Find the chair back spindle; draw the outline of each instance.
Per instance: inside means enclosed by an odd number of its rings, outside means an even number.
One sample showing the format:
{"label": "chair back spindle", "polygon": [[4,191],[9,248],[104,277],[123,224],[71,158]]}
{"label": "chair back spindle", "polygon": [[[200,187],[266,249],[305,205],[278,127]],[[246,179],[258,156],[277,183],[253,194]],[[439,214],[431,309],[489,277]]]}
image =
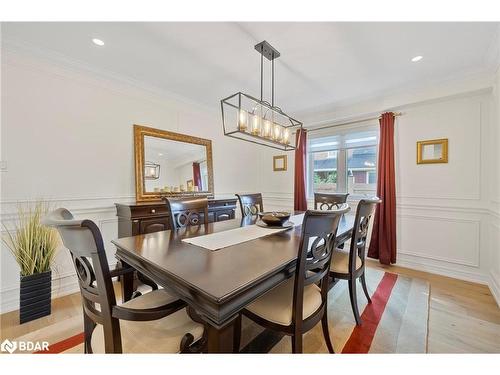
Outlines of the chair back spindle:
{"label": "chair back spindle", "polygon": [[235,194],[238,198],[240,205],[242,217],[253,216],[257,215],[260,212],[264,211],[262,195],[260,192],[255,194]]}
{"label": "chair back spindle", "polygon": [[166,201],[170,216],[171,228],[174,229],[185,228],[191,226],[199,226],[203,224],[208,225],[208,198],[202,198],[187,199],[177,198],[167,198]]}
{"label": "chair back spindle", "polygon": [[347,201],[348,193],[314,193],[314,210],[332,210],[338,208]]}

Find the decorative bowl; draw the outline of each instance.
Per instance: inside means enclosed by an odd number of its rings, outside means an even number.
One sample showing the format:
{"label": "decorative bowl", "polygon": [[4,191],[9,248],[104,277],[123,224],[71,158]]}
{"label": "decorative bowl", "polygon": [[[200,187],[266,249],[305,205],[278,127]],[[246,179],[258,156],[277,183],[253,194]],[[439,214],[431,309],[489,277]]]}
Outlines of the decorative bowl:
{"label": "decorative bowl", "polygon": [[290,217],[290,213],[288,212],[263,212],[258,214],[261,220],[265,223],[270,226],[281,226],[286,222],[287,222]]}

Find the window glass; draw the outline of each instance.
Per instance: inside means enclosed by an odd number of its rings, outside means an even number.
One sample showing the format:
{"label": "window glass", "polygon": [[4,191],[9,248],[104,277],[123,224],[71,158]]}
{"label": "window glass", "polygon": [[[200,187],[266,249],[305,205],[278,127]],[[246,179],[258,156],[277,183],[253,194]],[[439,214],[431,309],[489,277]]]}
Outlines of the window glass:
{"label": "window glass", "polygon": [[312,154],[313,164],[313,187],[314,191],[335,192],[337,187],[337,151],[323,151],[321,152],[315,152]]}
{"label": "window glass", "polygon": [[377,127],[354,131],[344,130],[338,133],[309,139],[308,156],[308,183],[309,197],[315,192],[347,192],[353,196],[371,195],[376,194],[378,133]]}
{"label": "window glass", "polygon": [[377,151],[376,146],[372,146],[368,147],[363,147],[351,149],[347,149],[347,164],[348,178],[347,180],[349,193],[355,195],[374,194],[376,191],[376,165]]}

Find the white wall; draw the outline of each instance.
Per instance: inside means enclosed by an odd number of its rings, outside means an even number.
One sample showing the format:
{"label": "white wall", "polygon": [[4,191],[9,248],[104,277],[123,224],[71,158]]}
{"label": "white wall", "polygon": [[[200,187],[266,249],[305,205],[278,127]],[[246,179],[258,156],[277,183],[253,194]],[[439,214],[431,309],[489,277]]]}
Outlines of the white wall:
{"label": "white wall", "polygon": [[184,189],[188,190],[187,189],[187,181],[189,180],[193,180],[193,164],[194,163],[190,162],[189,163],[176,166],[174,170],[176,176],[177,186],[183,185]]}
{"label": "white wall", "polygon": [[[396,120],[395,143],[397,186],[397,221],[398,265],[483,283],[490,283],[490,273],[492,230],[498,235],[498,224],[491,223],[492,192],[499,193],[492,183],[499,164],[491,155],[492,150],[498,147],[498,135],[494,138],[494,131],[498,123],[491,120],[494,107],[493,95],[490,88],[424,101],[419,98],[410,104],[400,101],[393,107],[404,114]],[[293,154],[289,154],[289,170],[285,172],[272,172],[272,156],[280,152],[267,151],[262,153],[260,162],[263,175],[260,179],[260,190],[264,192],[266,208],[293,207],[293,159]],[[449,164],[416,165],[416,141],[448,137],[449,141]],[[314,114],[314,119],[303,118],[306,128],[314,122],[322,122],[379,111],[384,108],[379,106],[383,99],[342,108],[332,113]],[[498,236],[495,246],[498,254]],[[500,276],[500,267],[496,270]]]}
{"label": "white wall", "polygon": [[490,249],[491,259],[489,271],[490,279],[490,288],[500,306],[500,152],[499,148],[500,142],[500,68],[495,75],[495,86],[493,95],[494,99],[494,111],[492,117],[492,130],[489,139],[488,147],[490,151],[488,161],[492,167],[493,173],[491,177],[489,196],[490,200],[490,220],[488,226],[488,238],[487,243]]}
{"label": "white wall", "polygon": [[[213,146],[214,182],[216,195],[232,195],[236,192],[256,191],[257,185],[258,165],[252,163],[255,154],[254,146],[223,136],[218,104],[214,103],[213,108],[205,108],[169,94],[141,87],[120,77],[109,77],[79,65],[68,64],[56,56],[38,55],[34,53],[3,48],[2,53],[2,72],[1,157],[2,162],[1,183],[1,220],[8,225],[15,217],[16,203],[39,198],[51,201],[54,207],[66,207],[74,211],[78,216],[93,219],[100,227],[106,242],[109,262],[114,263],[114,249],[108,241],[117,237],[117,225],[114,202],[130,202],[135,200],[133,137],[133,124],[139,124],[211,139]],[[0,293],[2,312],[18,309],[19,281],[18,267],[2,244],[1,258]],[[57,259],[54,280],[54,296],[77,291],[76,277],[67,252],[61,251]],[[247,172],[236,177],[234,173],[244,164]]]}

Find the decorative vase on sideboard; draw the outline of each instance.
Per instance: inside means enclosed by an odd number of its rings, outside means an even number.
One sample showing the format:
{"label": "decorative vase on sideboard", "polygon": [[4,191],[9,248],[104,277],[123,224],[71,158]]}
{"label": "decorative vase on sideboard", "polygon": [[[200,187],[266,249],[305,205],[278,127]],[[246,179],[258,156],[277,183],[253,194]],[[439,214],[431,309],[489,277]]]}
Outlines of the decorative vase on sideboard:
{"label": "decorative vase on sideboard", "polygon": [[27,276],[20,276],[20,323],[22,324],[39,318],[45,316],[50,315],[51,311],[51,270],[42,273],[38,273]]}

